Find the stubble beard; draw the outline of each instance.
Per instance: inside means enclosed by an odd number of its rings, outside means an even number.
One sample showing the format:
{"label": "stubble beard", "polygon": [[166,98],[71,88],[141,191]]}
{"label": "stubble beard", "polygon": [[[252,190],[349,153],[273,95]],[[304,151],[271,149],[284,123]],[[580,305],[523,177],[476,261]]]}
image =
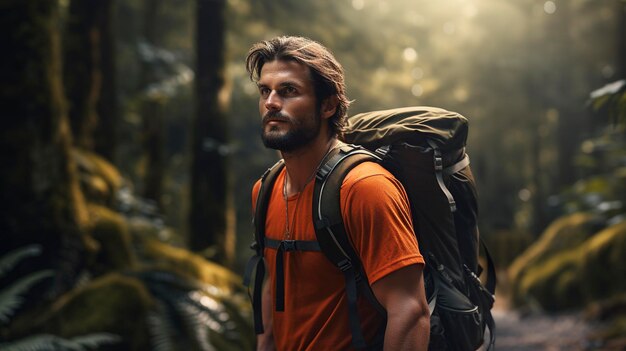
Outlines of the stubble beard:
{"label": "stubble beard", "polygon": [[273,127],[266,131],[265,128],[265,120],[271,117],[278,117],[287,121],[286,117],[279,112],[272,115],[265,115],[261,133],[261,137],[265,147],[283,152],[291,152],[303,148],[309,144],[319,135],[321,128],[321,119],[318,114],[309,119],[310,123],[303,123],[302,121],[294,119],[288,119],[291,128],[285,131],[281,131],[279,127]]}

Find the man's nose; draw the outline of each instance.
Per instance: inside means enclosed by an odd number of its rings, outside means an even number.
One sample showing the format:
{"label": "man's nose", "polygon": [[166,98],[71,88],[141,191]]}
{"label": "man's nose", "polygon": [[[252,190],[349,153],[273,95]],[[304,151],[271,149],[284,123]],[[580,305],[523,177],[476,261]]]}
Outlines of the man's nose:
{"label": "man's nose", "polygon": [[272,91],[268,96],[265,102],[265,105],[266,109],[271,110],[280,110],[282,105],[282,100],[276,91]]}

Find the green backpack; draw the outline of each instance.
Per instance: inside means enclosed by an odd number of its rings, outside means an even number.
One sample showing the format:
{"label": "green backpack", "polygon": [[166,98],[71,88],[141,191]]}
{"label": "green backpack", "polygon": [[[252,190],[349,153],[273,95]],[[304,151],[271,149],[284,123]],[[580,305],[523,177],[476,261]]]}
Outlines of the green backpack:
{"label": "green backpack", "polygon": [[345,229],[340,209],[340,187],[346,174],[361,162],[372,161],[381,164],[403,184],[409,198],[414,228],[420,249],[426,261],[425,272],[425,287],[431,314],[431,329],[429,350],[476,350],[484,343],[485,330],[489,329],[488,350],[495,344],[495,324],[491,312],[495,297],[495,272],[493,262],[483,243],[488,268],[486,281],[483,285],[478,277],[483,269],[478,265],[479,239],[477,224],[477,193],[465,148],[468,130],[466,118],[456,113],[433,107],[408,107],[359,114],[349,118],[343,138],[349,145],[336,149],[326,157],[316,175],[313,199],[313,217],[317,241],[270,240],[265,237],[265,219],[270,195],[276,178],[284,166],[282,160],[266,171],[262,178],[254,216],[255,240],[252,247],[257,252],[249,261],[244,277],[244,284],[249,287],[254,269],[256,273],[252,299],[256,333],[263,333],[261,310],[261,286],[265,272],[262,258],[265,247],[277,250],[276,311],[284,309],[284,288],[282,276],[282,254],[286,251],[320,251],[344,274],[353,346],[358,349],[381,349],[384,330],[379,331],[377,338],[368,345],[362,334],[357,308],[357,298],[360,293],[385,317],[386,313],[374,296],[357,254],[351,244]]}

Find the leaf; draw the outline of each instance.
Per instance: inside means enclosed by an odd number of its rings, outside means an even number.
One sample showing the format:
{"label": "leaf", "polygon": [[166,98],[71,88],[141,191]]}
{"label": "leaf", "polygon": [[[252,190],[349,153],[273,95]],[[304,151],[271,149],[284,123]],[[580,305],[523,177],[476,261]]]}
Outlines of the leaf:
{"label": "leaf", "polygon": [[115,343],[121,341],[119,336],[107,333],[95,333],[82,336],[75,337],[71,339],[66,339],[50,334],[40,334],[26,337],[17,341],[6,343],[0,343],[0,348],[4,351],[83,351],[95,348],[102,344]]}
{"label": "leaf", "polygon": [[175,344],[174,337],[178,332],[173,324],[172,319],[164,303],[160,301],[157,301],[156,306],[156,310],[149,314],[147,322],[151,337],[152,351],[166,351],[175,350]]}
{"label": "leaf", "polygon": [[22,247],[14,250],[4,255],[0,260],[0,277],[4,276],[4,274],[10,270],[21,261],[25,258],[29,256],[35,256],[39,255],[42,251],[41,245],[30,245],[28,246]]}
{"label": "leaf", "polygon": [[83,347],[87,347],[87,349],[93,349],[103,344],[107,344],[116,343],[121,341],[120,337],[116,335],[108,333],[94,333],[90,334],[79,336],[74,337],[69,340],[68,345],[75,345],[77,348],[77,350],[83,350]]}
{"label": "leaf", "polygon": [[8,287],[0,291],[0,321],[7,323],[10,317],[23,302],[23,298],[20,296],[24,293],[33,285],[46,278],[54,276],[54,270],[43,270],[31,274],[13,283]]}

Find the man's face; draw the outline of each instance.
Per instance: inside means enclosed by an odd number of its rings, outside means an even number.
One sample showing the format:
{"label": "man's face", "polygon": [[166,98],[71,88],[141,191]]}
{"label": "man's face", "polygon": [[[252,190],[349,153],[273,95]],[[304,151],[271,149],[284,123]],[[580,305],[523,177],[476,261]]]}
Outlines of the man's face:
{"label": "man's face", "polygon": [[260,96],[259,101],[259,108],[262,118],[262,139],[265,147],[287,152],[296,150],[307,145],[319,136],[322,124],[309,67],[294,61],[273,60],[264,64],[261,70],[260,78],[257,84],[259,89]]}

